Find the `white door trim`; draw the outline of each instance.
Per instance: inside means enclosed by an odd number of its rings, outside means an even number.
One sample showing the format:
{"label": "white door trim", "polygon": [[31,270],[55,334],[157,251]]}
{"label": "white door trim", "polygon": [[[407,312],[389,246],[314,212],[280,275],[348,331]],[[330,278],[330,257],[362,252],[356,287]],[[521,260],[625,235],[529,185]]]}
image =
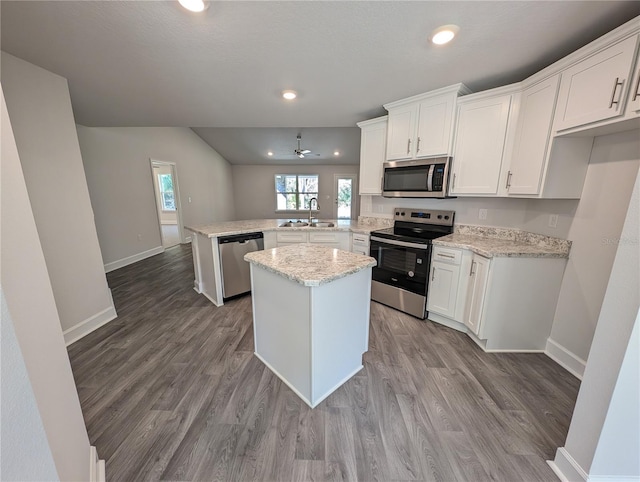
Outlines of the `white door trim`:
{"label": "white door trim", "polygon": [[161,161],[153,158],[149,158],[152,178],[152,182],[154,186],[154,197],[156,205],[156,212],[158,223],[158,228],[161,241],[162,239],[162,235],[161,218],[160,220],[158,201],[156,193],[153,169],[154,165],[163,166],[170,166],[174,183],[174,188],[178,229],[181,244],[185,243],[184,229],[180,196],[178,175],[177,170],[177,166],[175,162]]}

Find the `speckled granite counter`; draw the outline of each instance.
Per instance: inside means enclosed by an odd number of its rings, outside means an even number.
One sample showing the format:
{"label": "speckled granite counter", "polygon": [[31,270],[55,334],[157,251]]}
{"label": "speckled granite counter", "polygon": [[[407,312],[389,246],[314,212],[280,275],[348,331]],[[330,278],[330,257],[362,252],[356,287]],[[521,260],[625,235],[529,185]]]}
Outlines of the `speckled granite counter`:
{"label": "speckled granite counter", "polygon": [[186,226],[185,228],[191,231],[211,238],[216,237],[248,233],[262,231],[310,231],[346,231],[369,234],[372,230],[385,228],[391,226],[393,222],[392,220],[379,218],[366,218],[359,221],[351,220],[328,220],[336,225],[335,226],[318,228],[309,226],[297,227],[280,227],[280,225],[295,218],[289,218],[285,219],[272,219],[219,222],[208,225]]}
{"label": "speckled granite counter", "polygon": [[258,265],[266,270],[306,286],[319,286],[368,268],[375,266],[376,262],[374,258],[337,249],[311,244],[298,244],[249,253],[243,258],[248,262]]}
{"label": "speckled granite counter", "polygon": [[434,245],[467,249],[486,257],[529,257],[552,258],[568,258],[571,246],[571,241],[513,229],[465,225],[456,225],[454,234],[438,238],[433,241]]}

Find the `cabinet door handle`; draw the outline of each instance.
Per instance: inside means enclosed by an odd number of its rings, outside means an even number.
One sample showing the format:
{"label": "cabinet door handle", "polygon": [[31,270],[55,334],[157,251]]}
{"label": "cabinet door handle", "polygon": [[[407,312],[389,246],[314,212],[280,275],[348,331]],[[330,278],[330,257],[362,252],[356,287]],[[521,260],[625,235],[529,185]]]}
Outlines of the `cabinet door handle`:
{"label": "cabinet door handle", "polygon": [[410,153],[411,139],[408,139],[407,146],[407,155],[411,154]]}
{"label": "cabinet door handle", "polygon": [[640,69],[638,72],[637,78],[634,95],[632,100],[635,101],[640,95]]}
{"label": "cabinet door handle", "polygon": [[416,154],[418,154],[420,150],[420,144],[421,140],[419,136],[417,139],[416,152]]}
{"label": "cabinet door handle", "polygon": [[433,267],[432,270],[432,276],[431,280],[434,281],[435,279],[435,267]]}
{"label": "cabinet door handle", "polygon": [[511,181],[512,173],[511,171],[508,171],[508,174],[506,182],[506,189],[509,189],[511,185]]}
{"label": "cabinet door handle", "polygon": [[445,254],[441,253],[438,253],[437,256],[442,257],[443,257],[451,259],[455,259],[455,256]]}
{"label": "cabinet door handle", "polygon": [[475,261],[472,261],[472,264],[471,264],[469,276],[473,276],[475,274],[474,269]]}
{"label": "cabinet door handle", "polygon": [[456,173],[454,173],[453,176],[452,182],[451,189],[454,189],[455,187],[456,177]]}
{"label": "cabinet door handle", "polygon": [[620,86],[622,87],[624,83],[624,78],[621,82],[618,77],[616,77],[614,87],[612,94],[610,103],[609,108],[612,108],[615,103],[617,109],[618,106],[619,108],[619,104],[620,98],[622,94],[622,88],[620,94],[620,95],[616,101],[615,99],[615,95],[619,85]]}

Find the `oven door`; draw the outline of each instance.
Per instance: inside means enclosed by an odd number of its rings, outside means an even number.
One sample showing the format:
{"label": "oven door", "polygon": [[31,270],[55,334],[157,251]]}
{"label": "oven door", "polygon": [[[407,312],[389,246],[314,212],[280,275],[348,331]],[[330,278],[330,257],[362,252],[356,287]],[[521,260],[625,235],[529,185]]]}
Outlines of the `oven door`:
{"label": "oven door", "polygon": [[377,264],[372,271],[372,280],[424,296],[427,291],[427,276],[429,272],[431,245],[380,238],[372,235],[370,239],[370,255],[376,259]]}

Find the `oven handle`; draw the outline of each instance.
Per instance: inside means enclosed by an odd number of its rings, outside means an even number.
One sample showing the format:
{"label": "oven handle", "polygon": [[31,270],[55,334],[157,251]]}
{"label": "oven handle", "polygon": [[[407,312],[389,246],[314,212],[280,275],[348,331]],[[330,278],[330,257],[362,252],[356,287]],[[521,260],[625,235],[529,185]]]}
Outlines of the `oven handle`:
{"label": "oven handle", "polygon": [[428,250],[430,245],[416,243],[412,243],[403,241],[381,238],[375,236],[371,236],[369,241],[376,241],[387,244],[413,248],[424,250]]}

